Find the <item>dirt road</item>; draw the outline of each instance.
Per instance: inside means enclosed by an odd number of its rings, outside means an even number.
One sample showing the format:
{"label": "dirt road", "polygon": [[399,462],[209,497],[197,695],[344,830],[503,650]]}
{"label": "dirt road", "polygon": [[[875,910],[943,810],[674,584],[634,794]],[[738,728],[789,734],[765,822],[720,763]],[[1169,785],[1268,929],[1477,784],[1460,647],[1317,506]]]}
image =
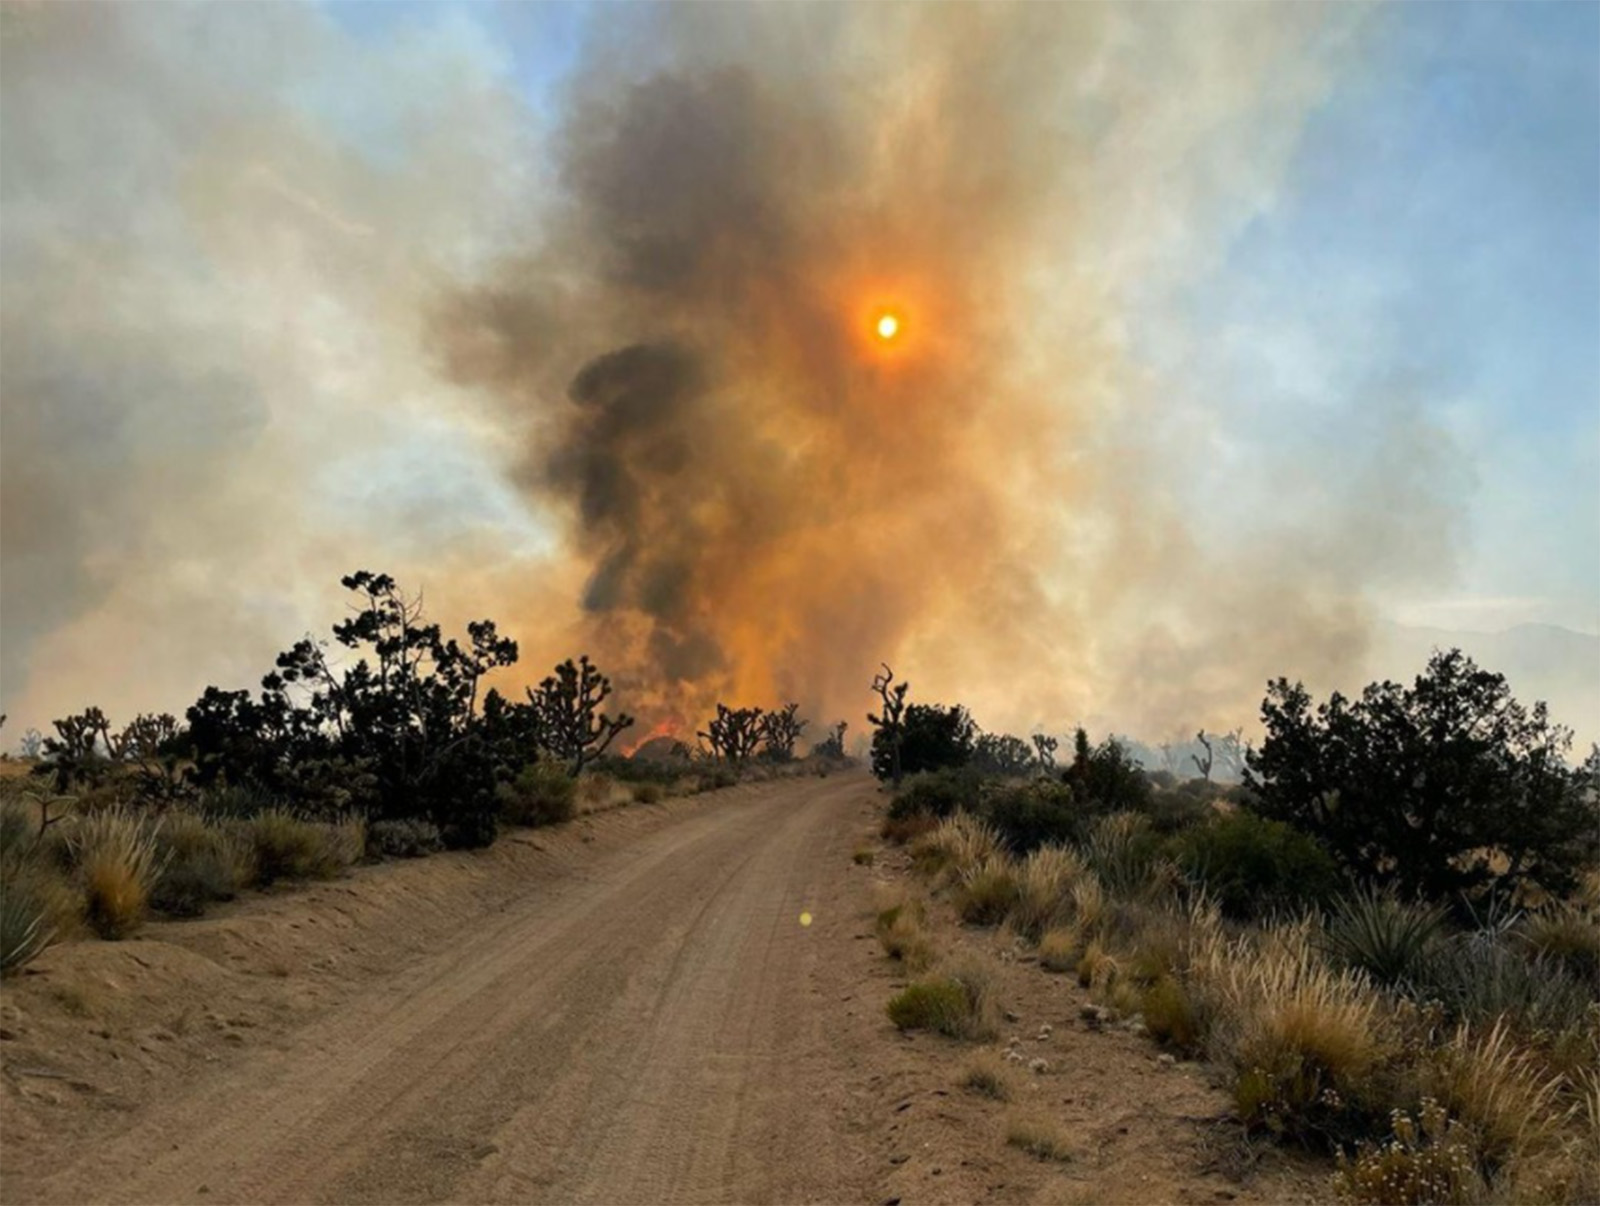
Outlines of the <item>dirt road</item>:
{"label": "dirt road", "polygon": [[580,875],[530,888],[498,912],[466,926],[428,955],[373,981],[278,1049],[255,1049],[135,1114],[131,1126],[67,1155],[68,1163],[8,1170],[6,1198],[68,1202],[665,1202],[866,1200],[871,1186],[843,1066],[850,1056],[829,1035],[838,997],[825,951],[857,928],[849,853],[869,781],[852,776],[772,784],[724,807],[702,811],[600,857]]}

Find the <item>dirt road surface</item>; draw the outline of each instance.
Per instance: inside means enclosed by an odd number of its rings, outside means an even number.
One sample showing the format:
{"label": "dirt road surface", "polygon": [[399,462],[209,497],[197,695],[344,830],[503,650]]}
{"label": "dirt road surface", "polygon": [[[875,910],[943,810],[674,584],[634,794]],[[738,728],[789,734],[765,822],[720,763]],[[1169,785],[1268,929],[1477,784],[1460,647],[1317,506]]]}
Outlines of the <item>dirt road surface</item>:
{"label": "dirt road surface", "polygon": [[[553,829],[512,831],[490,850],[360,868],[342,880],[244,899],[198,921],[152,923],[135,940],[59,944],[0,987],[0,1203],[903,1203],[907,1206],[1272,1203],[1319,1201],[1326,1175],[1239,1140],[1228,1102],[1199,1064],[1177,1063],[1125,1029],[1086,1030],[1078,1017],[1087,997],[1071,977],[1047,975],[1011,933],[960,927],[944,902],[941,942],[988,967],[1009,1031],[1046,1070],[1023,1075],[1004,1102],[962,1087],[975,1047],[934,1035],[897,1033],[883,1007],[907,976],[873,938],[874,900],[913,877],[907,852],[875,841],[882,800],[863,773],[776,781],[597,813]],[[1042,1161],[1006,1142],[1015,1118],[1051,1118],[1070,1135],[1070,1158]]]}
{"label": "dirt road surface", "polygon": [[133,1125],[63,1166],[7,1176],[7,1199],[69,1202],[543,1202],[626,1203],[857,1200],[867,1193],[838,1047],[830,1041],[831,1010],[817,1007],[827,973],[822,954],[848,917],[850,821],[871,789],[861,776],[780,783],[663,828],[603,857],[582,874],[530,890],[495,915],[466,926],[436,953],[372,984],[278,1050],[258,1050],[138,1115]]}

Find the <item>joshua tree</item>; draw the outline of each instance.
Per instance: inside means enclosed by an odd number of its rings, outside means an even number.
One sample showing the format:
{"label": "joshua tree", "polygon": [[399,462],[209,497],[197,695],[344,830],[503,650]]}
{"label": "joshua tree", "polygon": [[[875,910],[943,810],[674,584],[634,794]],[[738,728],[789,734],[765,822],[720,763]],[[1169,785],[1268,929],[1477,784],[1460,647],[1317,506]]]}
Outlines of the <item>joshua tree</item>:
{"label": "joshua tree", "polygon": [[895,685],[893,673],[887,663],[882,663],[882,672],[874,677],[870,688],[881,697],[882,706],[879,714],[869,714],[868,719],[878,730],[874,738],[875,747],[881,739],[888,752],[888,776],[896,790],[900,786],[903,776],[901,755],[904,736],[904,716],[909,685],[905,680]]}
{"label": "joshua tree", "polygon": [[85,781],[96,776],[114,749],[107,719],[99,707],[91,707],[82,713],[52,721],[58,737],[44,739],[43,750],[49,769],[54,774],[57,792],[66,792],[75,781]]}
{"label": "joshua tree", "polygon": [[1209,782],[1211,777],[1214,760],[1214,753],[1212,745],[1205,732],[1202,730],[1197,733],[1196,739],[1206,752],[1203,761],[1198,754],[1191,754],[1191,759],[1202,773],[1205,780]]}
{"label": "joshua tree", "polygon": [[710,745],[714,757],[737,765],[749,757],[765,737],[765,714],[761,708],[745,708],[731,709],[719,702],[717,706],[717,716],[708,725],[707,729],[697,734]]}
{"label": "joshua tree", "polygon": [[115,739],[114,752],[116,759],[133,767],[143,794],[153,799],[168,800],[183,793],[184,779],[179,742],[183,734],[182,727],[173,715],[163,713],[158,715],[147,714],[136,716]]}
{"label": "joshua tree", "polygon": [[1059,745],[1058,737],[1041,733],[1031,736],[1041,769],[1046,773],[1052,773],[1055,768],[1055,754]]}
{"label": "joshua tree", "polygon": [[783,708],[766,713],[762,723],[762,735],[765,745],[765,755],[779,761],[789,761],[794,757],[794,745],[809,722],[797,718],[798,704],[791,702]]}
{"label": "joshua tree", "polygon": [[555,674],[544,679],[537,691],[528,690],[528,698],[538,715],[541,738],[547,749],[569,763],[569,773],[576,776],[586,764],[601,756],[616,736],[634,723],[634,718],[624,713],[611,718],[598,710],[612,692],[610,681],[583,655],[576,664],[569,659],[555,668]]}

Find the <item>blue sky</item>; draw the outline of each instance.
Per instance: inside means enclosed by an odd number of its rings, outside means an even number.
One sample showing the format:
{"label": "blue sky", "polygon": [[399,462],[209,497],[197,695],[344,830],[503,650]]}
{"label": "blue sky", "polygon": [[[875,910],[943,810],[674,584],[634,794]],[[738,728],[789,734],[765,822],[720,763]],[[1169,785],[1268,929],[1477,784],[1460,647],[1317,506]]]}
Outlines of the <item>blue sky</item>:
{"label": "blue sky", "polygon": [[[1557,622],[1594,633],[1600,620],[1600,120],[1600,6],[1572,4],[1463,5],[1413,4],[1382,9],[1367,32],[1364,53],[1310,119],[1272,207],[1247,225],[1219,267],[1170,303],[1189,329],[1181,348],[1191,388],[1225,410],[1227,429],[1250,432],[1229,472],[1250,476],[1252,452],[1305,442],[1324,446],[1323,471],[1339,473],[1339,429],[1368,406],[1382,408],[1402,397],[1449,441],[1446,506],[1460,507],[1454,572],[1432,589],[1400,588],[1385,601],[1393,617],[1433,626],[1492,629],[1527,621]],[[1174,351],[1154,335],[1143,351],[1158,363]]]}

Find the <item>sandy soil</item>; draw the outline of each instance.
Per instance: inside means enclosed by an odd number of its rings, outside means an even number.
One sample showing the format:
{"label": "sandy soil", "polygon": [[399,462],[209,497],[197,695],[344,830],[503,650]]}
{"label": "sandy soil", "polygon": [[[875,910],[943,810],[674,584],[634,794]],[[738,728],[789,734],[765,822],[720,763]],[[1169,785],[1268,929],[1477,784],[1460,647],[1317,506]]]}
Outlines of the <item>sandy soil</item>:
{"label": "sandy soil", "polygon": [[1082,1136],[1081,1159],[1048,1166],[1004,1145],[1003,1108],[955,1087],[970,1049],[941,1039],[899,1037],[883,1014],[899,975],[872,939],[869,911],[873,882],[902,873],[892,856],[869,868],[851,862],[877,815],[872,782],[855,775],[760,784],[583,818],[561,829],[519,833],[488,851],[364,869],[339,882],[243,902],[202,921],[151,925],[140,940],[55,947],[0,990],[0,1195],[5,1202],[677,1202],[1278,1201],[1306,1198],[1312,1183],[1292,1167],[1261,1169],[1243,1186],[1204,1165],[1223,1100],[1193,1069],[1168,1069],[1134,1036],[1076,1032],[1076,987],[1008,959],[992,935],[964,936],[996,963],[1006,1001],[1028,1033],[1050,1020],[1052,1073],[1030,1079],[1028,1091]]}

